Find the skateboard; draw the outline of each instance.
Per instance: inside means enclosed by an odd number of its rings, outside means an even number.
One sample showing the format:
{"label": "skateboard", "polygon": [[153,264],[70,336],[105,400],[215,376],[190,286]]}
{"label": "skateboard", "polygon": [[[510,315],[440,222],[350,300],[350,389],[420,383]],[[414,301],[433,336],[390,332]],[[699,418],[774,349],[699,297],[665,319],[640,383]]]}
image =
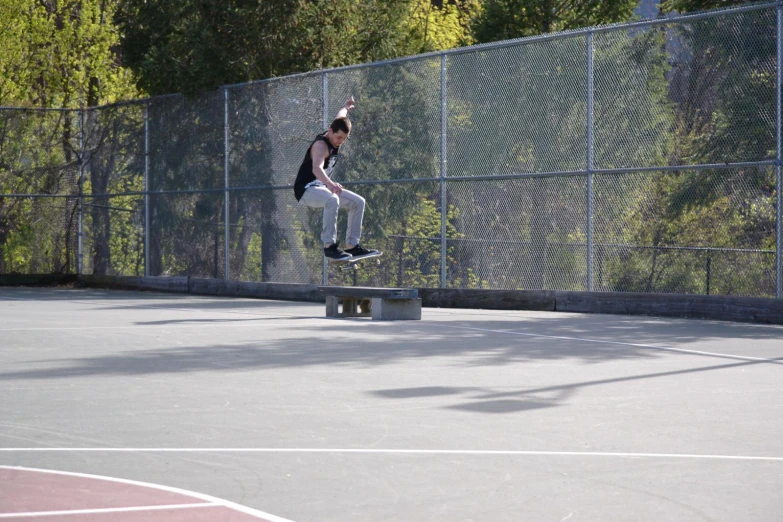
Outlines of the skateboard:
{"label": "skateboard", "polygon": [[[359,266],[361,262],[369,259],[378,258],[383,254],[383,252],[379,251],[376,253],[362,256],[354,257],[344,260],[334,260],[330,259],[329,262],[331,264],[340,265],[337,269],[341,271],[352,270],[358,270]],[[380,260],[377,259],[375,263],[380,264]]]}

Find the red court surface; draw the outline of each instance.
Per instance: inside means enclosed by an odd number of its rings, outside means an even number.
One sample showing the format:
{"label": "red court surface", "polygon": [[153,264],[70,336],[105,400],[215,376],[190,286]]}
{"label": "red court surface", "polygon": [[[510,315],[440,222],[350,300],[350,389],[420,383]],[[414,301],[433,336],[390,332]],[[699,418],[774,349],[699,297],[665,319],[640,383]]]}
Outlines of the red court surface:
{"label": "red court surface", "polygon": [[164,522],[285,522],[284,519],[259,512],[216,498],[172,488],[111,478],[15,467],[0,467],[0,520],[45,520],[49,522]]}

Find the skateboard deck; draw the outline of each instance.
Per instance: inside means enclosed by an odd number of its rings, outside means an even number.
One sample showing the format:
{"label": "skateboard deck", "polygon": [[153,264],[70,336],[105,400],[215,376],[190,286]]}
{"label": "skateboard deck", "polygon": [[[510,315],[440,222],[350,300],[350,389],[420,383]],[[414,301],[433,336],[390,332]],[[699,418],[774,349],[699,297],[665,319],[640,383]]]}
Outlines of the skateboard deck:
{"label": "skateboard deck", "polygon": [[[343,260],[333,259],[329,259],[329,264],[341,265],[338,270],[358,269],[358,263],[366,260],[380,257],[384,253],[380,251],[372,254],[368,254],[363,256],[352,257],[348,259]],[[380,263],[380,259],[376,262]]]}

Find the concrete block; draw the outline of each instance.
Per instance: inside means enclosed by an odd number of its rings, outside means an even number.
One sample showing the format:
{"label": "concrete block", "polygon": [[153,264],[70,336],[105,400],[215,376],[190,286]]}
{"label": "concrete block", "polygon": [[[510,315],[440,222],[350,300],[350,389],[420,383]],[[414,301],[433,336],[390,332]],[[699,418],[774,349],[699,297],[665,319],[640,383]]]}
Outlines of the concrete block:
{"label": "concrete block", "polygon": [[371,317],[371,305],[370,300],[366,298],[356,297],[326,296],[326,317]]}
{"label": "concrete block", "polygon": [[422,298],[408,299],[394,299],[372,298],[371,311],[371,316],[373,320],[421,320]]}
{"label": "concrete block", "polygon": [[338,297],[334,296],[326,296],[326,317],[339,317],[339,308]]}

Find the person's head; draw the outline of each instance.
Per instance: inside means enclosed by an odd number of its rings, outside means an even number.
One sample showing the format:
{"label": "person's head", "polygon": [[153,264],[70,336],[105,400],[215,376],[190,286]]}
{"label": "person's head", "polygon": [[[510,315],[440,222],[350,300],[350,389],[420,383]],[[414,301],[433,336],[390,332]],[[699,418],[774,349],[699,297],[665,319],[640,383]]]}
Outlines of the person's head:
{"label": "person's head", "polygon": [[327,137],[332,145],[332,146],[337,147],[343,144],[350,134],[351,128],[351,121],[346,117],[342,117],[334,119],[330,126],[327,133]]}

